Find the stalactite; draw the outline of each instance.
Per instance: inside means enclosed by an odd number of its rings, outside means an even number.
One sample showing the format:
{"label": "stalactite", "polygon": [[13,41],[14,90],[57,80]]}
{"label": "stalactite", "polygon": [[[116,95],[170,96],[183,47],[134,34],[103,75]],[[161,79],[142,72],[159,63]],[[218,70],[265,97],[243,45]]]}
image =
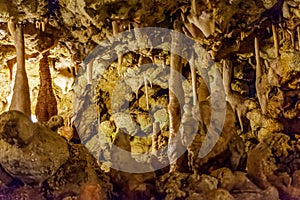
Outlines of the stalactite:
{"label": "stalactite", "polygon": [[[120,76],[122,72],[122,68],[123,56],[122,52],[118,52],[118,73]],[[112,21],[112,23],[113,35],[115,36],[123,30],[120,30],[120,26],[119,25],[116,21]]]}
{"label": "stalactite", "polygon": [[297,30],[298,44],[298,50],[300,50],[300,26],[297,26]]}
{"label": "stalactite", "polygon": [[205,101],[206,101],[210,94],[210,89],[209,85],[206,84],[209,83],[205,81],[207,80],[208,82],[209,78],[208,71],[206,68],[202,68],[204,69],[201,69],[201,77],[200,75],[199,79],[200,83],[198,88],[197,86],[197,92],[196,90],[197,94],[198,100],[199,103]]}
{"label": "stalactite", "polygon": [[62,127],[58,130],[58,134],[60,135],[69,141],[71,141],[72,137],[73,139],[74,134],[74,130],[72,125],[71,116],[68,116],[66,121],[65,122],[63,127]]}
{"label": "stalactite", "polygon": [[48,22],[48,18],[43,18],[41,21],[41,28],[42,32],[45,32],[46,26],[46,25]]}
{"label": "stalactite", "polygon": [[194,106],[197,105],[197,87],[196,85],[197,83],[196,70],[194,54],[193,52],[191,59],[190,65],[191,75],[192,80],[193,96],[193,104]]}
{"label": "stalactite", "polygon": [[272,28],[274,43],[275,51],[275,55],[277,59],[279,56],[279,43],[278,36],[276,28],[274,24],[272,24]]}
{"label": "stalactite", "polygon": [[45,30],[45,22],[43,20],[41,23],[41,29],[43,33]]}
{"label": "stalactite", "polygon": [[225,91],[226,96],[226,100],[228,101],[232,108],[234,112],[236,112],[241,129],[241,131],[244,131],[243,123],[242,119],[246,114],[248,110],[248,105],[243,102],[245,102],[245,98],[240,94],[236,92],[234,92],[231,88],[231,82],[232,78],[233,68],[231,61],[227,60],[223,61],[223,83]]}
{"label": "stalactite", "polygon": [[255,49],[256,67],[256,91],[258,100],[263,114],[267,113],[266,112],[266,98],[263,91],[262,80],[263,73],[262,71],[262,67],[260,62],[260,58],[259,41],[257,37],[255,37],[255,41],[254,42]]}
{"label": "stalactite", "polygon": [[12,81],[13,71],[14,64],[16,63],[16,58],[14,58],[12,59],[7,61],[7,66],[9,70],[10,76],[10,81]]}
{"label": "stalactite", "polygon": [[191,5],[191,10],[192,14],[196,15],[197,13],[197,5],[196,0],[192,0]]}
{"label": "stalactite", "polygon": [[49,66],[48,58],[49,52],[45,52],[47,53],[44,53],[42,58],[40,61],[40,69],[39,73],[40,77],[40,84],[39,93],[37,99],[37,103],[35,113],[38,120],[38,121],[43,122],[47,122],[52,116],[57,115],[57,102],[54,93],[53,94],[52,81]]}
{"label": "stalactite", "polygon": [[93,62],[95,60],[91,60],[93,61],[90,61],[91,62],[87,64],[86,72],[87,78],[87,80],[88,84],[92,84],[92,76],[93,66]]}
{"label": "stalactite", "polygon": [[190,23],[197,27],[200,31],[201,30],[205,37],[208,37],[215,32],[215,21],[211,15],[211,14],[204,11],[203,11],[201,15],[200,16],[192,14],[190,15],[188,15],[187,19],[189,22]]}
{"label": "stalactite", "polygon": [[15,22],[11,21],[9,21],[8,24],[8,28],[9,32],[14,39],[15,35],[15,28],[16,30],[15,24],[16,26]]}
{"label": "stalactite", "polygon": [[231,82],[233,69],[232,71],[233,66],[232,68],[232,63],[228,60],[224,60],[223,63],[223,82],[226,96],[228,97],[228,96],[232,95],[233,92],[231,88]]}
{"label": "stalactite", "polygon": [[41,24],[39,20],[36,20],[35,25],[37,30],[38,29],[39,30],[41,26]]}
{"label": "stalactite", "polygon": [[293,28],[292,30],[287,29],[287,33],[288,33],[291,39],[291,43],[292,43],[291,45],[294,49],[295,45],[295,36]]}
{"label": "stalactite", "polygon": [[146,107],[148,111],[149,109],[149,105],[148,90],[148,86],[146,77],[144,74],[144,82],[145,88],[146,102]]}
{"label": "stalactite", "polygon": [[[175,53],[171,53],[170,73],[169,84],[169,103],[168,107],[169,117],[169,134],[168,151],[168,155],[170,163],[170,171],[174,171],[179,169],[181,160],[180,155],[180,151],[183,146],[181,142],[179,132],[178,133],[181,120],[182,109],[184,102],[184,96],[183,92],[181,76],[180,72],[182,67],[181,57]],[[180,32],[173,32],[172,39],[171,49],[175,52],[181,52],[181,47]],[[174,27],[175,31],[181,30],[181,26],[178,21],[174,21]]]}
{"label": "stalactite", "polygon": [[16,24],[16,26],[12,25],[10,26],[15,30],[12,30],[13,36],[14,34],[14,39],[17,57],[17,70],[16,72],[12,98],[11,103],[9,110],[17,110],[22,112],[28,116],[31,116],[31,108],[29,87],[28,80],[26,72],[25,63],[25,49],[24,40],[23,29],[22,24]]}
{"label": "stalactite", "polygon": [[289,19],[291,16],[289,9],[289,7],[287,1],[284,1],[282,7],[282,13],[283,17]]}

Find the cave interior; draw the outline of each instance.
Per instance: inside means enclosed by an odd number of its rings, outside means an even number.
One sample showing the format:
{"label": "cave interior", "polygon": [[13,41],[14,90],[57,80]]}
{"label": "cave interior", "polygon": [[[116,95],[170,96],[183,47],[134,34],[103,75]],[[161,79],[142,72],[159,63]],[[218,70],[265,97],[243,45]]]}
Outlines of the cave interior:
{"label": "cave interior", "polygon": [[72,0],[0,0],[0,199],[121,200],[182,200],[218,199],[223,200],[245,199],[250,200],[300,200],[300,117],[300,0],[294,0]]}

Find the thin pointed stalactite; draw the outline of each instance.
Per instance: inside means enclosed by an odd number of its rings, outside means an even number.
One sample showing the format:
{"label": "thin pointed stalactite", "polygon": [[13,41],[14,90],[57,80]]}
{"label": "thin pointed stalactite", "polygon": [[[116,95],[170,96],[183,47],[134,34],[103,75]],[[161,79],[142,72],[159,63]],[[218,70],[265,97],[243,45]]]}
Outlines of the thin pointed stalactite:
{"label": "thin pointed stalactite", "polygon": [[231,82],[233,69],[232,64],[229,60],[224,60],[223,63],[223,83],[225,91],[225,93],[227,97],[232,95],[233,92],[231,88]]}
{"label": "thin pointed stalactite", "polygon": [[13,21],[8,21],[7,25],[9,32],[13,38],[15,37],[16,23]]}
{"label": "thin pointed stalactite", "polygon": [[298,26],[297,29],[298,45],[298,50],[300,50],[300,26]]}
{"label": "thin pointed stalactite", "polygon": [[260,61],[260,54],[259,45],[259,41],[257,37],[255,37],[255,41],[254,42],[255,49],[256,67],[256,91],[258,100],[263,114],[267,113],[266,112],[266,99],[263,92],[262,80],[263,73],[262,71],[262,67]]}
{"label": "thin pointed stalactite", "polygon": [[[122,52],[118,52],[118,73],[120,76],[122,72],[122,68],[123,56]],[[121,31],[119,24],[115,21],[112,22],[113,35],[115,36],[119,33],[123,31],[122,29]]]}
{"label": "thin pointed stalactite", "polygon": [[16,63],[16,58],[14,58],[12,59],[7,61],[7,66],[9,70],[10,77],[10,81],[12,81],[13,71],[14,64]]}
{"label": "thin pointed stalactite", "polygon": [[146,107],[148,111],[149,109],[149,105],[148,90],[148,85],[147,80],[145,74],[144,76],[144,82],[145,88],[146,102]]}
{"label": "thin pointed stalactite", "polygon": [[17,57],[17,70],[16,72],[12,98],[11,103],[9,110],[16,110],[22,112],[29,117],[30,115],[31,117],[31,108],[29,87],[27,73],[26,75],[25,60],[25,52],[24,37],[22,24],[18,24],[14,25],[10,24],[11,28],[14,28],[11,30],[14,37],[15,45]]}
{"label": "thin pointed stalactite", "polygon": [[279,56],[279,41],[277,31],[275,25],[272,25],[273,38],[274,42],[275,52],[275,57],[278,58]]}
{"label": "thin pointed stalactite", "polygon": [[191,8],[192,14],[197,14],[197,5],[196,0],[192,0],[191,4]]}
{"label": "thin pointed stalactite", "polygon": [[233,91],[231,87],[231,83],[233,74],[233,66],[231,61],[229,60],[224,60],[223,63],[223,83],[226,96],[226,100],[228,101],[232,108],[234,112],[236,112],[240,126],[242,132],[244,129],[242,118],[246,115],[247,111],[247,107],[244,103],[245,99],[242,95],[238,93]]}
{"label": "thin pointed stalactite", "polygon": [[94,60],[91,60],[93,61],[89,61],[91,62],[87,64],[86,72],[87,76],[87,80],[88,84],[92,84],[92,78],[93,64]]}
{"label": "thin pointed stalactite", "polygon": [[172,39],[171,50],[172,48],[170,68],[169,89],[169,102],[168,107],[170,128],[169,135],[168,150],[168,154],[170,165],[170,172],[173,171],[179,170],[182,159],[182,154],[181,150],[184,148],[181,139],[179,132],[179,128],[181,121],[181,115],[183,111],[184,99],[184,95],[182,85],[181,75],[180,73],[182,66],[181,57],[173,52],[181,52],[181,40],[179,31],[181,26],[180,26],[178,21],[174,21],[174,28],[176,32],[173,32]]}
{"label": "thin pointed stalactite", "polygon": [[47,122],[52,116],[57,115],[57,102],[54,93],[53,94],[52,81],[49,66],[48,58],[49,52],[45,52],[47,53],[44,53],[42,58],[40,61],[40,69],[39,73],[40,77],[40,85],[36,108],[35,113],[37,118],[39,122]]}
{"label": "thin pointed stalactite", "polygon": [[294,30],[287,30],[291,37],[292,48],[295,48],[295,37]]}
{"label": "thin pointed stalactite", "polygon": [[196,106],[198,101],[197,100],[197,82],[196,69],[194,57],[194,52],[192,55],[190,68],[191,72],[192,83],[193,95],[193,105]]}

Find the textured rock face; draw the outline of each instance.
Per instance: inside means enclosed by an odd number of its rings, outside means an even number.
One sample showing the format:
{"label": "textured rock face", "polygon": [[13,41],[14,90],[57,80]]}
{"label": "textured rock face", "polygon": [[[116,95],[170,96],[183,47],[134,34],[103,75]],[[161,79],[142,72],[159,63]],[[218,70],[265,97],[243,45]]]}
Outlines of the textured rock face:
{"label": "textured rock face", "polygon": [[[57,170],[55,174],[42,183],[42,187],[45,191],[45,195],[50,199],[57,199],[66,197],[71,196],[82,196],[86,195],[87,197],[93,194],[87,194],[88,192],[89,185],[95,185],[89,189],[93,188],[95,197],[99,197],[96,192],[100,192],[101,199],[107,199],[110,195],[112,188],[109,177],[101,171],[99,166],[96,160],[91,156],[87,150],[83,145],[79,145],[69,144],[69,150],[70,158]],[[78,194],[81,192],[81,195]]]}
{"label": "textured rock face", "polygon": [[69,157],[68,146],[64,140],[53,132],[39,124],[34,124],[25,116],[21,113],[14,111],[8,112],[1,115],[1,159],[1,164],[8,173],[26,183],[40,183],[42,182],[54,174],[57,170]]}
{"label": "textured rock face", "polygon": [[[0,193],[6,195],[7,198],[18,198],[18,196],[27,195],[28,198],[47,199],[61,199],[65,197],[79,195],[80,188],[85,186],[94,185],[97,187],[85,188],[79,198],[91,196],[89,190],[99,192],[97,198],[106,199],[112,188],[109,182],[108,176],[103,173],[98,165],[96,160],[92,157],[83,145],[68,144],[66,140],[51,130],[38,123],[32,123],[28,117],[21,113],[16,111],[10,111],[2,114],[0,117],[1,124],[0,129],[1,157],[0,155],[1,172],[0,176],[1,181],[8,181],[7,174],[23,183],[31,185],[35,185],[36,189],[30,187],[26,188],[13,189],[13,192],[1,189]],[[15,184],[13,181],[5,183],[8,184]]]}
{"label": "textured rock face", "polygon": [[3,0],[0,2],[0,6],[1,10],[0,14],[2,21],[8,20],[11,18],[22,19],[26,19],[30,18],[34,19],[35,18],[39,18],[44,15],[48,12],[48,2],[42,0],[32,1],[23,0],[21,1],[7,1]]}
{"label": "textured rock face", "polygon": [[272,175],[277,168],[276,163],[276,157],[280,157],[283,159],[288,156],[288,151],[291,150],[291,146],[289,144],[289,136],[279,133],[277,133],[267,136],[264,141],[260,143],[251,150],[249,150],[247,163],[248,173],[255,181],[259,186],[263,188],[267,188],[270,184],[267,180],[268,176]]}

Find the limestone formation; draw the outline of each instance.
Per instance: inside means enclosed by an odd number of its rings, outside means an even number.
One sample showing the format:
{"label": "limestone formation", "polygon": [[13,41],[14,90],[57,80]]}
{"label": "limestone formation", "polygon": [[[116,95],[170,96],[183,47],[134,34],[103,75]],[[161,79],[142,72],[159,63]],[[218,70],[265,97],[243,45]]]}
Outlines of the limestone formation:
{"label": "limestone formation", "polygon": [[39,122],[47,122],[52,116],[57,115],[57,102],[53,92],[52,84],[52,80],[49,67],[48,58],[49,52],[43,53],[43,57],[40,61],[40,68],[39,72],[40,76],[40,85],[36,108],[35,113]]}
{"label": "limestone formation", "polygon": [[[213,199],[299,199],[300,139],[300,86],[299,82],[300,46],[300,0],[175,0],[130,0],[126,1],[114,0],[46,0],[0,0],[0,196],[6,199]],[[36,117],[41,123],[33,123]]]}
{"label": "limestone formation", "polygon": [[[39,124],[33,124],[28,117],[27,120],[25,115],[16,111],[10,111],[1,115],[1,165],[9,174],[25,183],[40,183],[44,181],[55,173],[61,165],[65,163],[69,157],[68,147],[65,141],[59,136]],[[56,149],[52,147],[56,145]]]}

